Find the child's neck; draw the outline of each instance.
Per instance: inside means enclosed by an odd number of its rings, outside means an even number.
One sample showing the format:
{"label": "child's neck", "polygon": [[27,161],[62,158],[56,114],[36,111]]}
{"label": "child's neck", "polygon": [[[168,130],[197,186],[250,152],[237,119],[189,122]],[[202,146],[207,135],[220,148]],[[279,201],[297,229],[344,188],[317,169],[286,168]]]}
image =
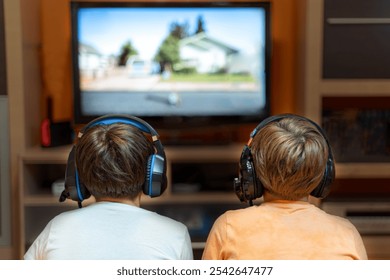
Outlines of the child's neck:
{"label": "child's neck", "polygon": [[[278,196],[274,194],[268,193],[270,192],[265,191],[263,195],[264,202],[268,202],[278,200],[290,200],[283,197],[279,196]],[[308,197],[304,197],[296,200],[293,201],[303,201],[307,202],[308,201]]]}
{"label": "child's neck", "polygon": [[138,207],[140,207],[140,197],[142,196],[139,196],[134,199],[134,200],[123,198],[114,198],[110,197],[100,198],[95,201],[99,202],[103,201],[112,202],[121,203],[130,205]]}

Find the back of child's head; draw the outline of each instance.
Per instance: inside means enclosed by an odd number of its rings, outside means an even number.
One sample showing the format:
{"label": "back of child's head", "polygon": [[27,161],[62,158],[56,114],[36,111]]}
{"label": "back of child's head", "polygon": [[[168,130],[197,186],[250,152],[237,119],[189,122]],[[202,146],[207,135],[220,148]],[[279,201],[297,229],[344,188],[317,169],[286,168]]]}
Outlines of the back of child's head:
{"label": "back of child's head", "polygon": [[127,124],[116,123],[108,125],[97,125],[88,129],[83,135],[77,144],[75,155],[76,163],[80,179],[92,195],[96,198],[103,198],[107,197],[116,198],[124,198],[133,199],[138,196],[142,189],[146,176],[147,158],[154,153],[154,147],[150,140],[138,129]]}
{"label": "back of child's head", "polygon": [[328,157],[328,146],[326,141],[323,136],[313,124],[306,120],[292,117],[288,117],[277,121],[269,123],[256,134],[251,144],[251,151],[253,158],[256,174],[264,186],[264,189],[270,193],[282,199],[291,200],[297,200],[309,195],[312,191],[321,181],[325,170]]}

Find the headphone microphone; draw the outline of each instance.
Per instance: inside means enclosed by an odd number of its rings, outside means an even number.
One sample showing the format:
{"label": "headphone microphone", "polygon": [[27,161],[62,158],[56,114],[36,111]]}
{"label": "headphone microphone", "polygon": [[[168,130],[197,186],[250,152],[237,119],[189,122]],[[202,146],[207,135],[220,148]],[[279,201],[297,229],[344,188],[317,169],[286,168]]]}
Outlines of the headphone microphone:
{"label": "headphone microphone", "polygon": [[270,117],[265,119],[251,132],[249,141],[244,147],[241,154],[239,162],[239,176],[235,178],[233,184],[235,193],[241,202],[248,202],[251,207],[254,200],[261,197],[264,192],[264,187],[260,180],[256,174],[253,162],[253,158],[250,147],[253,139],[261,129],[270,123],[279,121],[285,118],[294,118],[306,121],[312,124],[316,128],[326,141],[328,148],[328,156],[325,171],[321,181],[317,187],[312,191],[310,195],[320,199],[324,198],[329,194],[331,185],[335,177],[335,166],[332,151],[327,136],[320,126],[311,120],[302,116],[291,114],[283,114]]}

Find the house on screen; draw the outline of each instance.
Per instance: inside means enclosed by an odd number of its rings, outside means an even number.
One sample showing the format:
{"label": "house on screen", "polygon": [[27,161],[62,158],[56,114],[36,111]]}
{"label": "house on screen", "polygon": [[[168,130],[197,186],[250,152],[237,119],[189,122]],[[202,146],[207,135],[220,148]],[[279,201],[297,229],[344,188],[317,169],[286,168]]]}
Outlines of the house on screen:
{"label": "house on screen", "polygon": [[230,72],[234,69],[234,65],[232,65],[233,58],[239,56],[239,50],[213,38],[209,37],[206,33],[202,32],[190,37],[182,39],[179,43],[180,56],[181,60],[180,67],[190,68],[191,67],[196,69],[198,73],[216,73],[220,71]]}

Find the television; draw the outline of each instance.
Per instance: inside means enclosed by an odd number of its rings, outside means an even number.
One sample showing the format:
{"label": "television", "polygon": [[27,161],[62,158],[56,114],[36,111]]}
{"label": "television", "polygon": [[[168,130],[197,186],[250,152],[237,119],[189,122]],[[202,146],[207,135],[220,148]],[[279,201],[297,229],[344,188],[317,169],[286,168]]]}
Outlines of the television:
{"label": "television", "polygon": [[269,115],[270,105],[270,4],[266,2],[138,2],[79,2],[71,2],[74,120],[75,124],[84,124],[99,116],[109,114],[129,114],[142,118],[157,129],[171,130],[212,128],[260,121]]}

